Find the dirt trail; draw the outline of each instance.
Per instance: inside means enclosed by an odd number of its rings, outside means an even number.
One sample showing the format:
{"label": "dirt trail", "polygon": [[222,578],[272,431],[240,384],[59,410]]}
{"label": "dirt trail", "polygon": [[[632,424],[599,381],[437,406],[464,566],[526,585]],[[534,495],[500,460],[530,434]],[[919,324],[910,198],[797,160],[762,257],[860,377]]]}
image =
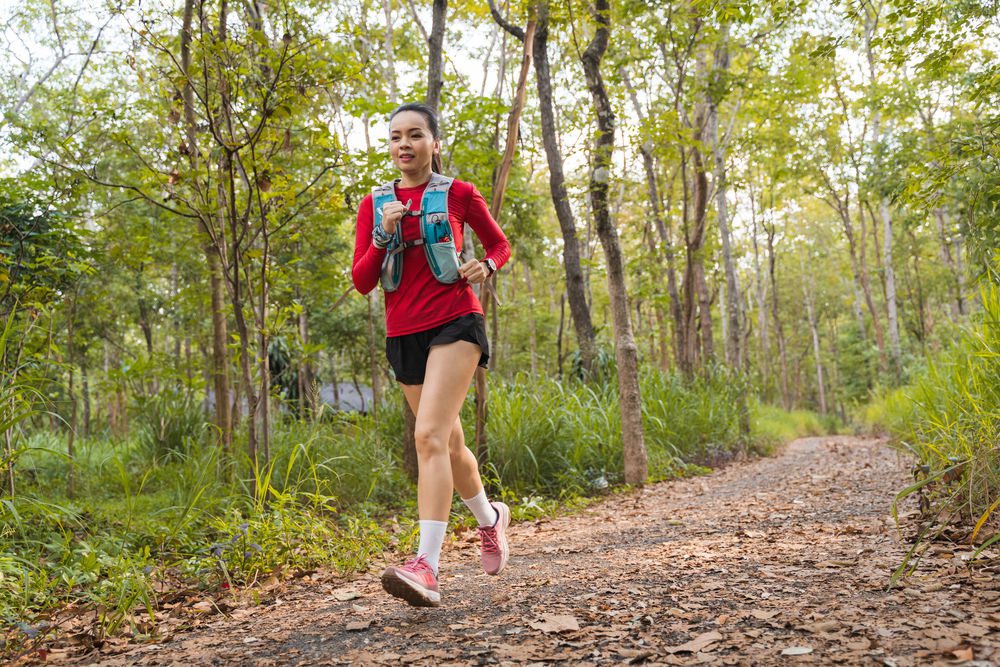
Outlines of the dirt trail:
{"label": "dirt trail", "polygon": [[517,525],[511,531],[513,558],[499,579],[481,574],[473,534],[445,548],[441,583],[444,606],[429,610],[411,608],[383,594],[378,583],[379,568],[352,581],[331,580],[299,584],[258,606],[236,609],[159,644],[141,645],[117,655],[95,654],[73,662],[115,665],[217,664],[285,665],[452,664],[783,664],[793,662],[902,665],[945,664],[1000,665],[1000,563],[967,567],[968,547],[939,545],[904,586],[886,591],[887,579],[904,554],[889,515],[890,494],[908,481],[905,462],[878,441],[844,437],[796,440],[780,456],[731,465],[706,477],[658,484],[604,501],[572,516]]}

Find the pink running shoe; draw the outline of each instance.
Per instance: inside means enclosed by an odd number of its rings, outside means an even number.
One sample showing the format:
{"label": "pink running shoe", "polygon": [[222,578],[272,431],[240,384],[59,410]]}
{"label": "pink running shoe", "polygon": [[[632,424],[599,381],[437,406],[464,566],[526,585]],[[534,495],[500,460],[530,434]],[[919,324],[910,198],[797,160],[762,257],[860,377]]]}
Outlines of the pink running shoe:
{"label": "pink running shoe", "polygon": [[411,605],[422,607],[434,607],[440,605],[440,595],[436,576],[425,555],[421,554],[408,562],[402,567],[389,567],[382,573],[381,580],[384,590],[394,596],[402,599]]}
{"label": "pink running shoe", "polygon": [[478,528],[481,539],[481,560],[484,572],[489,575],[497,575],[505,568],[509,555],[509,547],[506,535],[506,530],[510,523],[510,511],[508,506],[501,502],[492,502],[491,504],[499,516],[494,526]]}

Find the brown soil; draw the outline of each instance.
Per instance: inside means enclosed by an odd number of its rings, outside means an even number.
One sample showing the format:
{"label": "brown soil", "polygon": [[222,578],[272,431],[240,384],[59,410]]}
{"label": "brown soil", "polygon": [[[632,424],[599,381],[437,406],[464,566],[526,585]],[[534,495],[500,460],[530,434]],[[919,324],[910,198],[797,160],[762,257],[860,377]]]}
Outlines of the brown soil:
{"label": "brown soil", "polygon": [[914,575],[895,588],[887,589],[890,575],[906,553],[890,515],[891,494],[908,483],[907,464],[879,441],[846,437],[796,440],[780,456],[734,464],[705,477],[662,483],[613,497],[571,516],[514,525],[511,531],[513,557],[501,577],[488,577],[480,572],[475,534],[464,534],[447,546],[442,561],[442,607],[414,609],[383,593],[378,583],[380,566],[348,581],[321,574],[267,591],[258,605],[235,606],[224,611],[177,608],[160,627],[170,638],[141,645],[111,642],[83,657],[56,649],[45,657],[72,664],[140,665],[543,664],[781,664],[799,662],[826,664],[1000,664],[1000,562],[981,559],[970,566],[971,547],[936,544]]}

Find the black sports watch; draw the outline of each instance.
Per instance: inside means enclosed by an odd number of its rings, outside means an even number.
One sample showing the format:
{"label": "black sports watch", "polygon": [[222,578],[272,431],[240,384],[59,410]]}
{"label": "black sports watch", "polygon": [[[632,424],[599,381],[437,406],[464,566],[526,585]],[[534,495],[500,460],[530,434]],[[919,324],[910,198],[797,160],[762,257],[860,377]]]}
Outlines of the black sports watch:
{"label": "black sports watch", "polygon": [[491,259],[488,258],[481,261],[487,267],[488,277],[492,276],[496,272],[497,268],[495,262]]}

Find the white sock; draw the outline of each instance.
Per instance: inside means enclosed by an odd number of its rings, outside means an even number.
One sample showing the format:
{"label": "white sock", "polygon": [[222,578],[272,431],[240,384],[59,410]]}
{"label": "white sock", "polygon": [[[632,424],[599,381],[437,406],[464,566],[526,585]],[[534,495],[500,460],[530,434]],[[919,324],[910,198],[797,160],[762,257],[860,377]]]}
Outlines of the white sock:
{"label": "white sock", "polygon": [[418,553],[424,555],[436,574],[439,568],[439,563],[441,551],[447,527],[447,521],[419,520],[420,534],[420,539]]}
{"label": "white sock", "polygon": [[485,490],[484,488],[475,497],[462,500],[474,515],[480,527],[489,527],[495,525],[498,519],[498,514],[488,500]]}

